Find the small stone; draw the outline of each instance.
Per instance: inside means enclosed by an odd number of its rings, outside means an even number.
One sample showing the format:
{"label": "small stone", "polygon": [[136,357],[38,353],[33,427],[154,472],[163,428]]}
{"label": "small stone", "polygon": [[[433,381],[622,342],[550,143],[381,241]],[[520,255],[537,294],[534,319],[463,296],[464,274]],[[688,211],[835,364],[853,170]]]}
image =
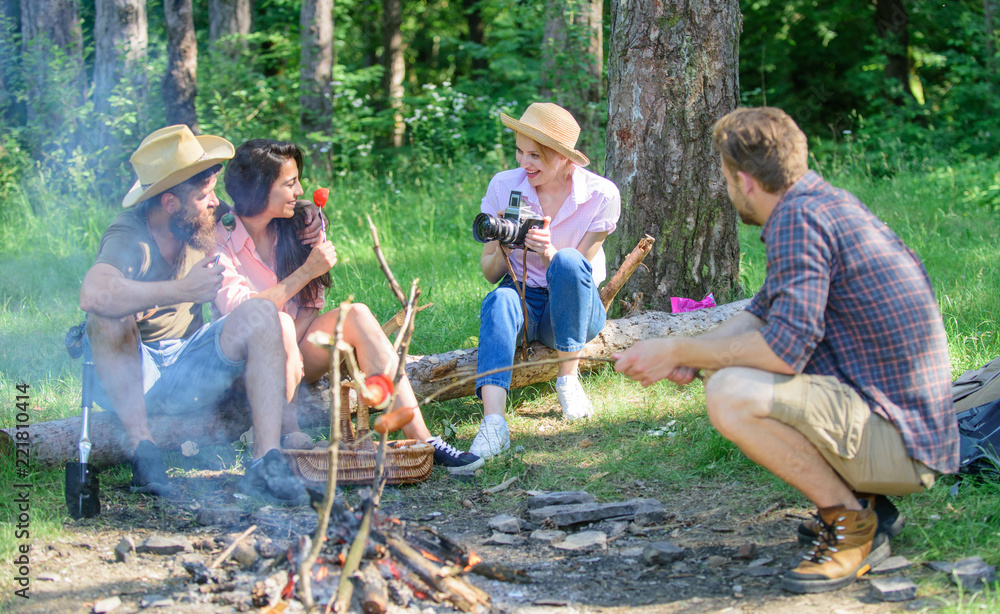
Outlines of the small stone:
{"label": "small stone", "polygon": [[159,595],[146,595],[140,601],[140,608],[170,607],[174,605],[174,601],[167,597]]}
{"label": "small stone", "polygon": [[112,611],[123,604],[118,596],[114,596],[96,601],[93,607],[93,612],[96,614],[101,614]]}
{"label": "small stone", "polygon": [[603,531],[607,535],[610,540],[624,535],[628,528],[630,523],[623,521],[603,521],[592,527],[595,530]]}
{"label": "small stone", "polygon": [[751,577],[766,577],[776,575],[782,572],[779,568],[761,566],[760,567],[749,568],[744,571],[744,575]]}
{"label": "small stone", "polygon": [[931,561],[926,563],[928,567],[935,571],[946,573],[950,574],[954,568],[954,564],[950,562],[946,561]]}
{"label": "small stone", "polygon": [[558,505],[566,505],[588,503],[595,503],[597,498],[593,495],[584,491],[558,491],[560,492],[542,493],[532,496],[528,500],[528,505],[529,509],[535,509]]}
{"label": "small stone", "polygon": [[181,451],[183,456],[188,457],[196,456],[199,452],[199,447],[196,442],[190,441],[185,441],[181,446]]}
{"label": "small stone", "polygon": [[205,507],[198,510],[196,517],[196,521],[202,525],[225,525],[227,526],[239,524],[244,514],[243,510],[238,507]]}
{"label": "small stone", "polygon": [[250,544],[244,541],[237,544],[230,555],[230,558],[236,561],[242,568],[249,568],[258,560],[258,555],[255,548]]}
{"label": "small stone", "polygon": [[168,537],[164,536],[151,536],[144,541],[141,545],[136,548],[136,552],[146,552],[159,555],[169,555],[192,550],[190,543],[185,537],[179,536]]}
{"label": "small stone", "polygon": [[116,562],[123,562],[127,564],[131,563],[136,553],[136,548],[133,541],[129,536],[123,537],[115,548],[115,558]]}
{"label": "small stone", "polygon": [[743,590],[743,586],[739,584],[735,584],[733,585],[732,586],[732,591],[735,597],[736,596],[742,596]]}
{"label": "small stone", "polygon": [[261,557],[270,559],[282,556],[289,550],[287,545],[275,542],[269,539],[264,540],[258,541],[256,548]]}
{"label": "small stone", "polygon": [[513,534],[517,534],[521,532],[521,520],[508,514],[501,514],[490,519],[488,523],[488,528],[504,533]]}
{"label": "small stone", "polygon": [[907,578],[897,577],[891,577],[889,578],[875,578],[870,580],[871,591],[873,597],[881,601],[896,602],[910,600],[915,597],[917,588],[915,584]]}
{"label": "small stone", "polygon": [[720,567],[727,564],[730,561],[725,557],[714,555],[707,557],[705,562],[708,567]]}
{"label": "small stone", "polygon": [[648,565],[663,565],[677,560],[685,556],[686,550],[669,542],[654,542],[645,546],[642,554],[644,562]]}
{"label": "small stone", "polygon": [[546,542],[561,541],[567,536],[566,532],[558,530],[544,529],[540,529],[532,532],[529,536],[534,540]]}
{"label": "small stone", "polygon": [[511,546],[515,545],[519,545],[524,542],[524,538],[517,535],[506,534],[498,532],[494,532],[490,538],[486,540],[486,543]]}
{"label": "small stone", "polygon": [[872,570],[872,574],[885,574],[900,571],[912,567],[914,564],[903,556],[890,556]]}
{"label": "small stone", "polygon": [[571,551],[582,550],[596,546],[600,546],[602,549],[606,547],[607,537],[605,533],[598,531],[583,531],[569,536],[561,542],[551,544],[554,548]]}
{"label": "small stone", "polygon": [[620,552],[620,556],[628,558],[637,558],[642,556],[644,548],[643,546],[636,546],[634,547],[626,548]]}
{"label": "small stone", "polygon": [[952,571],[952,580],[956,585],[960,585],[967,590],[977,590],[990,583],[994,582],[996,578],[995,571],[995,567],[988,565],[979,556],[974,556],[956,562]]}
{"label": "small stone", "polygon": [[771,563],[774,559],[768,556],[764,556],[752,561],[748,564],[748,568],[753,568],[762,566]]}
{"label": "small stone", "polygon": [[744,560],[749,560],[753,558],[756,553],[757,547],[755,543],[748,543],[740,547],[737,553],[734,558]]}
{"label": "small stone", "polygon": [[464,499],[461,503],[461,505],[467,509],[473,510],[475,507],[474,503],[470,500],[468,499]]}

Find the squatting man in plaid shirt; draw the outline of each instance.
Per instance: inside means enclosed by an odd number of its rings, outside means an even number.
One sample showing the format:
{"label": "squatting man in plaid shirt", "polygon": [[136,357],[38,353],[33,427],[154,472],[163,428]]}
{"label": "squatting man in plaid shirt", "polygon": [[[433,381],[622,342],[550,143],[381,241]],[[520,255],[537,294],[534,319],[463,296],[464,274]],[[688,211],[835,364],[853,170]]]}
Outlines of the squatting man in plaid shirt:
{"label": "squatting man in plaid shirt", "polygon": [[902,518],[886,496],[912,493],[933,486],[935,474],[957,471],[958,433],[950,393],[950,368],[944,327],[928,276],[917,256],[851,193],[835,188],[807,168],[807,139],[792,119],[778,108],[741,108],[720,119],[713,131],[731,201],[745,223],[762,226],[761,240],[766,244],[766,280],[745,311],[697,338],[673,337],[642,341],[616,356],[616,370],[647,386],[665,378],[684,386],[700,371],[714,372],[705,384],[707,412],[714,427],[753,460],[800,491],[819,507],[815,519],[799,526],[799,541],[813,545],[805,560],[783,577],[782,587],[795,593],[820,592],[842,588],[890,555],[889,540],[902,529]]}

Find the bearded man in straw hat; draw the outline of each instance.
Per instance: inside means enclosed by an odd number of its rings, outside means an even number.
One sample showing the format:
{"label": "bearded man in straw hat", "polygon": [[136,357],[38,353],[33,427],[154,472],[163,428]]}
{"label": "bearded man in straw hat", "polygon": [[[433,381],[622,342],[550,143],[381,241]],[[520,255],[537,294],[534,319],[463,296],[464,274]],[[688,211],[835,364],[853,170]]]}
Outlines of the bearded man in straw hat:
{"label": "bearded man in straw hat", "polygon": [[886,496],[908,494],[933,486],[936,473],[952,473],[958,470],[958,431],[951,398],[951,371],[944,327],[928,276],[918,257],[851,193],[835,188],[808,169],[807,139],[793,120],[779,108],[739,108],[718,121],[713,132],[730,198],[744,222],[762,227],[761,238],[767,245],[766,280],[745,311],[704,335],[646,340],[617,355],[616,369],[647,386],[664,378],[685,386],[699,369],[716,371],[705,383],[707,414],[717,430],[756,462],[804,494],[819,508],[815,519],[799,525],[799,540],[813,546],[802,562],[783,577],[782,587],[795,593],[823,592],[846,586],[890,555],[889,540],[902,529],[902,518]]}
{"label": "bearded man in straw hat", "polygon": [[195,136],[187,126],[180,125],[159,129],[145,138],[130,159],[139,178],[121,203],[125,208],[102,235],[96,261],[83,280],[79,305],[88,315],[83,347],[88,360],[94,360],[98,377],[92,396],[98,404],[113,408],[123,425],[132,447],[132,491],[164,496],[172,491],[161,455],[147,422],[147,411],[180,414],[208,409],[244,370],[255,436],[253,458],[239,487],[247,494],[258,495],[275,504],[302,505],[309,501],[303,485],[291,474],[278,449],[287,390],[286,357],[277,310],[269,300],[249,300],[222,319],[203,325],[202,304],[213,301],[222,283],[222,268],[214,266],[216,221],[222,212],[215,190],[221,163],[235,155],[232,143],[215,136]]}

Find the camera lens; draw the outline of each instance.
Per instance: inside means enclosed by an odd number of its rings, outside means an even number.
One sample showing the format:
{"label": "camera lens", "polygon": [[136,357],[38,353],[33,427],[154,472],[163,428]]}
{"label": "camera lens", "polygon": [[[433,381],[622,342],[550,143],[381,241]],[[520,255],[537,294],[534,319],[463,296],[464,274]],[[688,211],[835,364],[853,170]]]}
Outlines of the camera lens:
{"label": "camera lens", "polygon": [[513,221],[480,213],[474,220],[472,228],[474,239],[479,242],[484,243],[494,240],[499,240],[501,243],[508,244],[513,241],[517,234],[517,226]]}

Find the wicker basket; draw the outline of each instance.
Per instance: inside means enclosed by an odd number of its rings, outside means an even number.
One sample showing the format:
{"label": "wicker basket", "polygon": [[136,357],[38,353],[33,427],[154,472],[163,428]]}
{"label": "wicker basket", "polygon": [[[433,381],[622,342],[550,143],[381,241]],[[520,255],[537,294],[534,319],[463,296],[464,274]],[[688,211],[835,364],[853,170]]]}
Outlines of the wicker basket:
{"label": "wicker basket", "polygon": [[[430,476],[433,465],[433,447],[428,444],[414,440],[398,440],[387,443],[385,467],[388,484],[406,484],[424,481]],[[338,455],[337,480],[339,484],[370,484],[374,480],[376,460],[376,451],[372,445],[372,449],[348,450],[341,450]],[[315,449],[311,450],[281,450],[288,462],[292,472],[306,482],[310,482],[317,486],[326,482],[329,455],[327,449]]]}
{"label": "wicker basket", "polygon": [[[350,398],[354,387],[344,382],[341,389],[341,440],[349,449],[339,451],[338,457],[337,480],[339,484],[369,484],[374,480],[376,460],[376,447],[370,436],[368,407]],[[424,481],[430,476],[433,465],[433,446],[416,440],[398,440],[387,442],[385,468],[388,484],[406,484]],[[292,472],[302,480],[318,486],[326,482],[329,456],[326,446],[310,450],[281,450]],[[357,430],[353,426],[349,408],[356,404]]]}

